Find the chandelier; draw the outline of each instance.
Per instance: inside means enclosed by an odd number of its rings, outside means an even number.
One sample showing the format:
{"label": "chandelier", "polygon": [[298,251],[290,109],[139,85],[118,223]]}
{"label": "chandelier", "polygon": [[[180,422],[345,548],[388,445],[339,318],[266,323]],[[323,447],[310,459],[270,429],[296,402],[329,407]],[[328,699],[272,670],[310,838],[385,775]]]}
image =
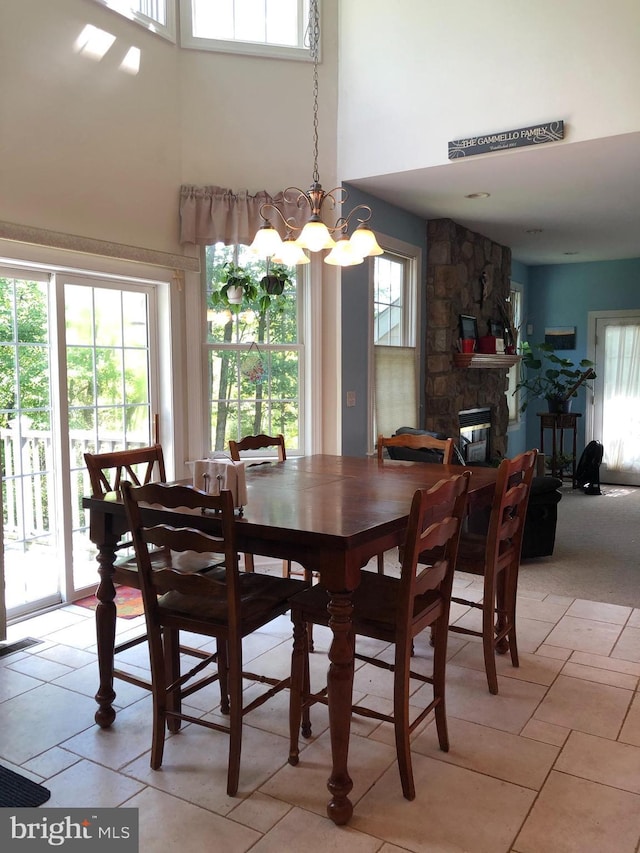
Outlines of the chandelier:
{"label": "chandelier", "polygon": [[[314,162],[312,183],[307,193],[296,187],[289,187],[282,193],[285,203],[294,203],[300,208],[308,208],[309,217],[304,227],[296,225],[292,218],[287,219],[276,205],[267,201],[259,208],[263,223],[257,232],[250,248],[255,254],[273,261],[291,266],[310,262],[303,249],[315,252],[330,249],[324,260],[328,265],[349,266],[362,263],[365,257],[383,254],[373,232],[368,226],[373,212],[368,205],[360,204],[353,208],[348,215],[337,218],[333,225],[324,223],[323,214],[327,211],[332,211],[346,202],[348,195],[342,187],[337,187],[328,192],[324,191],[319,179],[318,162],[318,73],[320,26],[318,0],[310,0],[308,33],[311,57],[313,61],[313,154]],[[271,221],[270,216],[276,216],[287,231],[283,241]],[[350,237],[348,231],[354,229]]]}

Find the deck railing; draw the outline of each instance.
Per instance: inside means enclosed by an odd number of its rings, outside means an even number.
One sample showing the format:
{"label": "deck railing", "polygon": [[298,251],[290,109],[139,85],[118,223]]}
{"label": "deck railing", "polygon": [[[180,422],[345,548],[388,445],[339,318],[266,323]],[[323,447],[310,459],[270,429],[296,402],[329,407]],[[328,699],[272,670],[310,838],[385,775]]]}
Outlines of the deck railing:
{"label": "deck railing", "polygon": [[[56,492],[58,484],[54,480],[54,451],[51,432],[29,429],[5,428],[0,430],[0,450],[2,463],[4,535],[6,541],[14,543],[48,539],[54,531],[56,515]],[[71,508],[72,528],[74,532],[86,529],[87,521],[82,505],[82,498],[91,492],[89,476],[84,461],[84,452],[109,452],[123,448],[122,435],[103,438],[96,449],[94,432],[76,430],[69,433]],[[128,442],[127,448],[143,447],[146,442]]]}

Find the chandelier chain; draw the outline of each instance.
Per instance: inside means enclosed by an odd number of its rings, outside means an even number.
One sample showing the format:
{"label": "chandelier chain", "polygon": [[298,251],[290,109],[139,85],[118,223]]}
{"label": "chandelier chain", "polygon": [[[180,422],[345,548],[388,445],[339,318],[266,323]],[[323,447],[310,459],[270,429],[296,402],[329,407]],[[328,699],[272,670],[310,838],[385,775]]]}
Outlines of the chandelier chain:
{"label": "chandelier chain", "polygon": [[[326,263],[341,266],[349,266],[362,263],[365,258],[383,253],[368,225],[372,215],[371,207],[363,203],[357,204],[346,216],[341,215],[330,225],[323,220],[324,208],[340,212],[348,196],[344,187],[338,186],[328,192],[320,185],[318,162],[319,138],[319,75],[320,19],[319,0],[309,0],[309,17],[304,39],[309,48],[309,55],[313,62],[313,181],[307,192],[295,186],[286,188],[282,194],[285,204],[295,203],[298,208],[308,209],[308,219],[304,226],[298,224],[293,216],[287,218],[274,202],[264,202],[259,209],[263,224],[258,230],[251,247],[253,251],[279,263],[297,264],[310,262],[303,249],[313,252],[332,249],[325,259]],[[284,242],[270,220],[268,211],[275,216],[286,230],[286,236]],[[355,230],[349,238],[348,230],[352,225]]]}
{"label": "chandelier chain", "polygon": [[318,125],[319,127],[318,114],[318,94],[319,90],[318,77],[319,51],[320,32],[319,5],[317,0],[310,0],[309,15],[309,34],[310,54],[312,58],[314,67],[313,70],[313,159],[314,163],[313,174],[313,179],[314,183],[319,183],[318,155],[319,142]]}

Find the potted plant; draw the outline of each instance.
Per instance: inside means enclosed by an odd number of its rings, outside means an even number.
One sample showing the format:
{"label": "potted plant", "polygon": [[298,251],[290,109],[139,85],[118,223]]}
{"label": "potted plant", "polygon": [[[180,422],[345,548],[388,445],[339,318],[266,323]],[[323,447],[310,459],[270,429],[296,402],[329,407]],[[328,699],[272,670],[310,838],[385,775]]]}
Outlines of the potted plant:
{"label": "potted plant", "polygon": [[597,376],[593,370],[593,362],[584,358],[577,364],[565,357],[556,355],[552,345],[543,343],[531,346],[528,342],[523,342],[521,349],[523,377],[516,385],[515,391],[522,389],[525,393],[519,409],[524,413],[532,397],[546,399],[550,412],[570,412],[572,398],[577,397],[578,389],[584,384],[591,388],[589,381]]}
{"label": "potted plant", "polygon": [[288,268],[280,264],[269,264],[268,262],[266,275],[260,280],[260,284],[266,292],[272,295],[281,295],[286,285],[291,283],[291,278]]}
{"label": "potted plant", "polygon": [[259,297],[259,303],[261,311],[266,311],[270,309],[282,310],[284,302],[283,295],[286,286],[292,284],[291,274],[288,268],[281,264],[271,264],[268,260],[266,274],[260,279],[259,284],[262,292]]}
{"label": "potted plant", "polygon": [[218,290],[214,290],[211,294],[211,307],[215,309],[226,308],[238,312],[243,303],[248,303],[256,299],[258,295],[258,288],[254,279],[245,269],[231,262],[226,262],[223,267],[218,282],[221,286]]}

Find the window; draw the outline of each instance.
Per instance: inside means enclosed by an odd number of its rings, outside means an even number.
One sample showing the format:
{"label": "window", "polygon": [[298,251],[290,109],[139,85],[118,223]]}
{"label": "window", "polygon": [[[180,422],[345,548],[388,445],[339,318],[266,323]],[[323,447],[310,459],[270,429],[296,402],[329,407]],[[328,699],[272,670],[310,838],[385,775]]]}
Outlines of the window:
{"label": "window", "polygon": [[[510,423],[516,423],[519,419],[519,392],[515,391],[515,387],[519,379],[520,367],[520,363],[514,365],[509,369],[508,378],[508,383],[507,398]],[[522,310],[522,295],[520,290],[513,287],[510,290],[509,304],[508,308],[511,316],[513,329],[519,333],[522,320],[521,318]],[[518,340],[514,342],[518,345],[522,342],[519,334]]]}
{"label": "window", "polygon": [[379,434],[390,435],[400,426],[418,426],[418,378],[419,360],[416,345],[417,314],[416,307],[416,259],[386,250],[384,254],[373,259],[373,331],[374,391],[373,438]]}
{"label": "window", "polygon": [[[284,434],[287,453],[302,452],[301,378],[303,374],[303,348],[298,336],[300,303],[295,270],[289,268],[290,280],[282,294],[265,299],[265,291],[260,283],[266,272],[266,265],[249,252],[248,247],[236,247],[217,244],[206,248],[208,426],[210,451],[227,451],[229,439],[237,440],[248,434]],[[214,295],[220,288],[220,277],[224,264],[229,262],[239,265],[246,272],[257,291],[237,306],[216,305]]]}
{"label": "window", "polygon": [[134,21],[144,27],[175,42],[175,0],[95,0],[99,3]]}
{"label": "window", "polygon": [[309,0],[180,0],[182,46],[210,50],[255,54],[294,59],[310,59],[310,52],[306,35],[309,13]]}
{"label": "window", "polygon": [[307,31],[309,16],[309,0],[94,0],[170,41],[176,42],[176,4],[179,9],[181,25],[181,47],[204,50],[231,52],[300,60],[311,60]]}

